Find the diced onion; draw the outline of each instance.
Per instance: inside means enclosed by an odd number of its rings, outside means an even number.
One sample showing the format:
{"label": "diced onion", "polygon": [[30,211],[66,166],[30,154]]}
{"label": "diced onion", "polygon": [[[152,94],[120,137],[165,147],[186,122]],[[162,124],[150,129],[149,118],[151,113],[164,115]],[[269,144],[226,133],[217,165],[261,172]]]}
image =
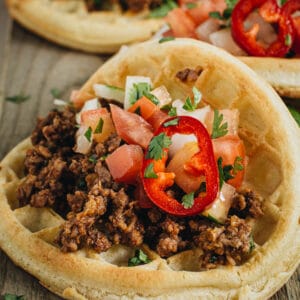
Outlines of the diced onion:
{"label": "diced onion", "polygon": [[[82,124],[78,130],[77,129],[76,136],[76,143],[74,151],[78,153],[87,154],[89,151],[92,145],[92,142],[90,142],[88,140],[85,135],[85,134],[88,129],[88,127],[83,125]],[[92,137],[91,140],[92,141]]]}
{"label": "diced onion", "polygon": [[124,99],[125,93],[123,89],[117,87],[101,84],[94,84],[93,88],[96,95],[97,96],[106,99],[113,99],[118,101],[122,103],[124,102]]}
{"label": "diced onion", "polygon": [[175,133],[171,138],[172,143],[169,148],[169,157],[172,158],[186,143],[191,142],[196,142],[197,140],[195,135],[193,134],[188,134],[190,135],[185,134],[181,134]]}
{"label": "diced onion", "polygon": [[211,34],[219,30],[220,24],[219,20],[209,18],[198,26],[195,31],[198,38],[203,41],[208,42],[210,42],[209,38],[210,34]]}
{"label": "diced onion", "polygon": [[166,105],[171,103],[172,99],[166,87],[165,86],[161,86],[151,91],[151,95],[152,94],[159,100],[159,104],[158,105],[160,108]]}
{"label": "diced onion", "polygon": [[53,105],[60,106],[64,107],[69,105],[67,101],[60,99],[54,99],[53,103],[55,104]]}
{"label": "diced onion", "polygon": [[101,106],[97,98],[96,98],[89,100],[85,102],[80,112],[76,114],[76,122],[77,124],[81,124],[81,113],[84,111],[96,109],[100,108]]}

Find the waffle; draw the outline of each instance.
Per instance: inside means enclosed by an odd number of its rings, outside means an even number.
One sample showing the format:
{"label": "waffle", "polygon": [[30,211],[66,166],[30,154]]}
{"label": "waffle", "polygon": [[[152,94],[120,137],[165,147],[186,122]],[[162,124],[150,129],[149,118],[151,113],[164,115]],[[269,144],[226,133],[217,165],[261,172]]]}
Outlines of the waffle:
{"label": "waffle", "polygon": [[[88,12],[83,0],[6,0],[11,16],[25,27],[49,40],[64,46],[89,52],[98,53],[114,53],[123,45],[146,40],[152,37],[164,23],[163,19],[155,19],[147,18],[148,11],[136,14],[122,12],[117,6],[114,11]],[[260,57],[241,57],[242,60],[272,85],[281,96],[296,98],[300,98],[300,59],[258,58]]]}
{"label": "waffle", "polygon": [[163,43],[153,41],[122,49],[118,54],[103,65],[88,81],[82,88],[80,92],[93,94],[92,84],[96,82],[124,87],[126,75],[150,76],[154,86],[165,85],[170,92],[173,99],[185,97],[192,92],[193,83],[184,83],[175,77],[176,73],[185,68],[201,68],[202,72],[194,85],[202,92],[205,101],[215,108],[237,108],[240,113],[239,135],[244,140],[249,161],[244,182],[264,197],[264,215],[253,224],[253,236],[256,247],[247,260],[239,266],[223,266],[216,269],[203,271],[198,269],[201,250],[197,249],[185,251],[165,259],[161,258],[145,244],[142,248],[151,260],[149,264],[132,267],[127,266],[128,259],[132,257],[135,249],[119,245],[113,247],[106,252],[99,254],[89,249],[83,249],[74,253],[62,253],[54,242],[60,227],[64,220],[52,210],[47,208],[39,209],[28,206],[20,207],[16,198],[17,185],[24,179],[23,164],[26,151],[31,145],[29,140],[25,140],[13,149],[4,159],[1,164],[0,183],[2,187],[0,191],[0,246],[16,264],[36,277],[48,289],[67,299],[244,299],[267,299],[287,281],[294,271],[300,261],[300,188],[299,184],[300,172],[300,134],[299,129],[274,90],[245,65],[224,51],[200,42],[187,39],[179,39]]}

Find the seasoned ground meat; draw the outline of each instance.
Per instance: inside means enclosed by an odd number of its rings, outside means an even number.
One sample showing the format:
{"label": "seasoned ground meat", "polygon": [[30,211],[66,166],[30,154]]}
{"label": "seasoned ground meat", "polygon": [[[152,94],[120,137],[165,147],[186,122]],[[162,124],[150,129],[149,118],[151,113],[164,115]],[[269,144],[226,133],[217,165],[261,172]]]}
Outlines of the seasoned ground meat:
{"label": "seasoned ground meat", "polygon": [[176,77],[182,81],[185,82],[195,82],[198,78],[201,73],[202,69],[198,68],[194,69],[187,68],[182,70],[178,72],[177,71]]}
{"label": "seasoned ground meat", "polygon": [[[114,182],[104,159],[123,143],[119,136],[113,134],[103,143],[93,144],[89,153],[85,155],[74,152],[74,138],[76,130],[75,114],[70,108],[63,112],[53,111],[44,119],[40,119],[32,135],[34,147],[27,152],[25,163],[26,178],[19,186],[17,196],[21,206],[28,204],[35,207],[51,207],[66,219],[56,240],[63,252],[72,252],[85,247],[91,248],[98,252],[107,251],[113,244],[122,244],[138,248],[142,243],[146,243],[162,257],[168,257],[181,251],[197,247],[201,248],[203,252],[199,266],[203,268],[214,268],[220,264],[227,264],[231,265],[240,264],[252,248],[251,228],[246,221],[248,217],[256,218],[262,215],[262,198],[249,189],[242,189],[237,191],[232,200],[232,205],[228,218],[224,224],[217,224],[199,215],[191,217],[179,218],[168,214],[156,207],[149,209],[143,209],[139,207],[134,186]],[[181,198],[183,191],[176,187],[166,191],[176,198]],[[186,80],[195,71],[188,69],[181,76]]]}

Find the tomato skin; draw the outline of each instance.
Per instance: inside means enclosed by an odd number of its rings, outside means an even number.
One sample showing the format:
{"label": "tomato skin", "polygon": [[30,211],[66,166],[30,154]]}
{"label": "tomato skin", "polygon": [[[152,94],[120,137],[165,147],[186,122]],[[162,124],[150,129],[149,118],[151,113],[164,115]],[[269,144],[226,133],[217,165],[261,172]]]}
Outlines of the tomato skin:
{"label": "tomato skin", "polygon": [[150,123],[153,128],[154,132],[158,129],[161,124],[167,119],[171,117],[170,116],[162,111],[160,110],[156,110],[152,115],[147,121]]}
{"label": "tomato skin", "polygon": [[113,121],[118,135],[125,141],[129,144],[139,145],[143,148],[147,147],[150,141],[153,136],[152,129],[151,125],[138,115],[124,110],[115,105],[111,104],[110,107]]}
{"label": "tomato skin", "polygon": [[193,19],[181,8],[176,8],[172,10],[171,10],[166,17],[166,21],[170,26],[172,30],[173,35],[176,37],[185,37],[196,38],[195,30],[196,26],[196,25]]}
{"label": "tomato skin", "polygon": [[229,165],[233,165],[237,156],[242,158],[241,164],[243,165],[243,170],[237,172],[234,178],[226,182],[236,188],[241,186],[243,180],[245,167],[246,166],[245,157],[246,156],[245,147],[243,141],[237,136],[228,135],[223,137],[212,140],[214,152],[214,154],[216,161],[221,157],[223,158],[222,166]]}
{"label": "tomato skin", "polygon": [[119,182],[123,182],[129,184],[134,184],[136,181],[139,173],[142,167],[143,157],[143,152],[140,146],[136,145],[129,145],[125,144],[116,149],[115,151],[106,158],[106,162],[110,172],[115,181]]}
{"label": "tomato skin", "polygon": [[136,113],[137,109],[138,110],[140,111],[140,115],[146,120],[147,120],[152,116],[155,111],[159,110],[158,106],[156,105],[150,100],[144,96],[143,97],[136,101],[128,110],[129,112]]}
{"label": "tomato skin", "polygon": [[294,51],[298,54],[300,54],[300,16],[293,18],[294,28],[295,26],[296,31],[296,35],[294,43],[292,47]]}

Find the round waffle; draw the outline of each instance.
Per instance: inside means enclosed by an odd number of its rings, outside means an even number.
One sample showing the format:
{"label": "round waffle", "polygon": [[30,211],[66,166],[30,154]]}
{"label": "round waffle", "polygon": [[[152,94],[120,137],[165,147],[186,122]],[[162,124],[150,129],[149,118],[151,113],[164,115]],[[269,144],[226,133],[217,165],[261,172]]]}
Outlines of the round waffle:
{"label": "round waffle", "polygon": [[[81,92],[93,94],[92,83],[101,83],[124,87],[127,75],[150,76],[154,86],[165,85],[173,98],[182,98],[191,93],[194,85],[201,91],[205,100],[214,108],[237,108],[240,113],[239,135],[244,140],[249,161],[245,178],[248,185],[264,197],[264,216],[255,222],[253,236],[256,247],[247,260],[240,266],[224,266],[217,269],[204,271],[197,269],[200,249],[189,250],[165,259],[161,258],[144,244],[143,250],[152,261],[148,264],[134,267],[127,267],[128,258],[133,256],[134,249],[119,245],[113,247],[105,253],[98,254],[88,249],[66,254],[61,252],[54,242],[63,219],[49,208],[38,209],[28,206],[20,207],[16,198],[16,189],[23,177],[23,163],[26,151],[31,146],[29,140],[24,141],[11,151],[1,163],[0,184],[0,246],[11,258],[15,263],[39,279],[41,283],[50,290],[67,299],[188,299],[267,299],[287,281],[294,271],[300,261],[300,188],[299,184],[300,172],[300,131],[285,106],[275,92],[251,70],[235,58],[221,50],[203,43],[187,39],[180,39],[163,43],[153,41],[126,48],[102,66],[83,87]],[[201,69],[201,74],[195,83],[185,83],[176,78],[177,72],[186,68]]]}

